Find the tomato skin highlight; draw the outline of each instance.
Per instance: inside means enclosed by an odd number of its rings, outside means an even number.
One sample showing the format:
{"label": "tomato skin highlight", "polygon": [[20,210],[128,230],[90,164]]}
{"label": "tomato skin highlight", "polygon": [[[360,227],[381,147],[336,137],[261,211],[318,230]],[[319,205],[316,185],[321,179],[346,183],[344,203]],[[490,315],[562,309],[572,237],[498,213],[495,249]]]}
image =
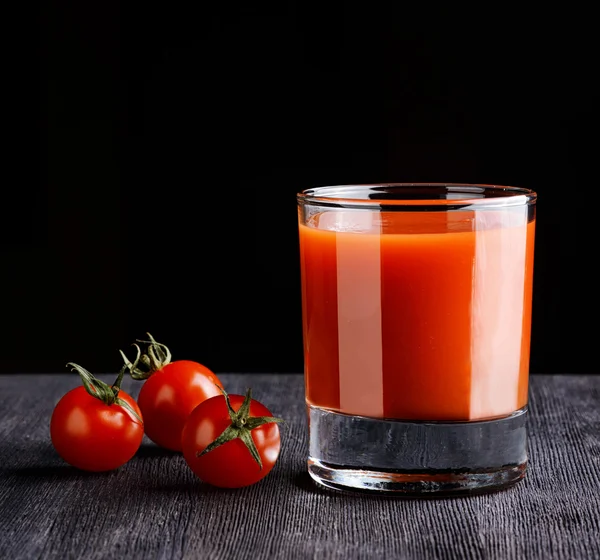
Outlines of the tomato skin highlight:
{"label": "tomato skin highlight", "polygon": [[[96,472],[114,470],[129,461],[140,447],[144,433],[143,425],[121,406],[117,404],[108,405],[88,393],[84,387],[80,386],[69,391],[57,402],[52,414],[50,424],[50,433],[53,446],[64,461],[73,466],[82,470]],[[125,392],[119,391],[119,397],[127,402],[140,417],[142,414],[135,400]]]}
{"label": "tomato skin highlight", "polygon": [[186,420],[195,407],[207,399],[221,394],[219,388],[223,386],[215,373],[205,366],[197,362],[188,360],[178,360],[169,363],[159,369],[144,381],[137,400],[144,422],[145,432],[149,439],[159,446],[173,451],[182,452],[182,433]]}
{"label": "tomato skin highlight", "polygon": [[[281,448],[280,431],[278,425],[274,422],[262,425],[252,430],[251,434],[262,461],[262,470],[240,438],[229,441],[200,457],[196,456],[211,443],[230,425],[231,421],[224,396],[220,395],[206,400],[195,408],[189,416],[184,427],[182,437],[183,454],[186,462],[194,474],[203,481],[214,486],[233,489],[251,485],[261,480],[270,473],[277,461]],[[250,417],[273,416],[268,408],[258,401],[252,399],[250,406]],[[232,394],[229,398],[233,408],[236,412],[244,401],[244,396]]]}

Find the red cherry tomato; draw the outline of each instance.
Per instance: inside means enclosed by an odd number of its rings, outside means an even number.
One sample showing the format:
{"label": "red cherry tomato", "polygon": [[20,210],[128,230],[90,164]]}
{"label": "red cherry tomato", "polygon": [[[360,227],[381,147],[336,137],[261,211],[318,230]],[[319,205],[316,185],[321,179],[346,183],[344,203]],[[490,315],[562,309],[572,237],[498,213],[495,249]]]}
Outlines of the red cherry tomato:
{"label": "red cherry tomato", "polygon": [[[130,460],[140,447],[144,432],[143,425],[140,420],[141,412],[134,399],[125,392],[118,390],[118,395],[114,395],[115,402],[108,404],[101,399],[101,394],[93,389],[91,394],[86,386],[80,386],[69,391],[58,401],[51,416],[50,427],[51,440],[54,447],[63,460],[75,467],[83,470],[96,472],[116,469]],[[92,377],[92,385],[101,384],[108,389],[113,389]]]}
{"label": "red cherry tomato", "polygon": [[185,460],[191,469],[201,480],[214,486],[225,488],[237,488],[247,486],[258,482],[270,473],[279,457],[281,445],[279,428],[277,424],[281,419],[272,417],[270,410],[259,402],[252,399],[250,391],[245,396],[233,394],[213,397],[198,405],[189,416],[184,427],[182,438],[183,453]]}
{"label": "red cherry tomato", "polygon": [[195,361],[187,360],[172,361],[169,349],[164,345],[156,342],[148,332],[149,341],[137,340],[147,345],[143,355],[136,344],[138,354],[133,364],[120,352],[134,379],[145,380],[137,399],[144,420],[145,432],[148,438],[161,447],[175,451],[182,451],[181,440],[183,427],[188,416],[196,406],[207,399],[220,394],[221,382],[215,373],[205,366]]}
{"label": "red cherry tomato", "polygon": [[168,364],[152,374],[144,383],[139,393],[137,401],[143,415],[146,435],[159,446],[176,451],[182,451],[181,436],[185,421],[194,408],[207,399],[221,393],[218,387],[223,385],[212,371],[197,362],[185,360],[178,360]]}

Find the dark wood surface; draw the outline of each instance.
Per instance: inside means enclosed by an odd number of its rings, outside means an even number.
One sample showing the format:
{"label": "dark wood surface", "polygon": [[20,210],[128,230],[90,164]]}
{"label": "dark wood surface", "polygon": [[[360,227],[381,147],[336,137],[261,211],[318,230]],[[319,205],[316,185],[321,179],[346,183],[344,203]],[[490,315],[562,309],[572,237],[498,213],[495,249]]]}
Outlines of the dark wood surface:
{"label": "dark wood surface", "polygon": [[[67,466],[55,453],[49,438],[49,421],[55,402],[80,381],[76,375],[0,375],[0,559],[234,559],[327,559],[499,559],[581,560],[600,559],[600,375],[532,375],[529,425],[530,467],[526,478],[513,488],[489,495],[444,499],[402,499],[340,494],[317,489],[306,473],[307,438],[302,375],[222,374],[228,392],[242,392],[251,385],[254,397],[264,403],[275,415],[284,417],[281,456],[273,471],[257,485],[233,491],[220,490],[206,485],[191,473],[180,454],[162,451],[145,439],[137,455],[119,470],[102,474],[86,474]],[[122,388],[136,395],[140,385],[127,378]]]}

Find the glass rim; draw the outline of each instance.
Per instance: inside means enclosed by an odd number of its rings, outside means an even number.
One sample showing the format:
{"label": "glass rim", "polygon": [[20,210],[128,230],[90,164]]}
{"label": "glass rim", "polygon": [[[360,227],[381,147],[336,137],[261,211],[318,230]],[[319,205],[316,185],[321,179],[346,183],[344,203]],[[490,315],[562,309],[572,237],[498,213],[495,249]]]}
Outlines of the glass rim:
{"label": "glass rim", "polygon": [[[299,205],[310,205],[349,208],[366,208],[379,209],[387,207],[454,207],[458,206],[497,207],[532,205],[537,202],[537,193],[531,189],[521,187],[487,184],[465,183],[361,183],[352,184],[328,185],[306,189],[297,193],[297,201]],[[426,196],[426,190],[444,188],[451,196],[447,198],[431,197]],[[402,198],[402,191],[410,188],[423,191],[423,197]],[[370,198],[358,197],[358,193],[372,193],[380,192],[386,196]],[[398,198],[390,198],[394,194],[398,194]]]}

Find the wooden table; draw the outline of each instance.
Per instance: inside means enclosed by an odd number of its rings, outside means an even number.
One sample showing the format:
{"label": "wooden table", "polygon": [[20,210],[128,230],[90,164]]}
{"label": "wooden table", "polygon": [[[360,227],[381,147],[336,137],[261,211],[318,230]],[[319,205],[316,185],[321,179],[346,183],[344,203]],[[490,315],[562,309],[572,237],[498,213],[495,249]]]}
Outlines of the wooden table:
{"label": "wooden table", "polygon": [[[227,559],[231,558],[272,559],[414,559],[583,560],[600,558],[600,375],[532,375],[531,384],[529,438],[530,466],[527,477],[515,487],[490,495],[441,499],[409,499],[348,495],[318,489],[306,474],[307,441],[302,375],[220,374],[229,392],[242,392],[251,385],[255,397],[288,422],[282,426],[282,453],[274,469],[261,483],[243,489],[228,491],[207,486],[192,474],[180,454],[163,451],[145,439],[137,455],[119,470],[101,474],[89,474],[69,468],[56,454],[49,439],[49,420],[55,403],[68,390],[80,383],[76,374],[0,375],[0,558],[8,560],[57,559]],[[135,396],[141,385],[127,378],[122,387]]]}

